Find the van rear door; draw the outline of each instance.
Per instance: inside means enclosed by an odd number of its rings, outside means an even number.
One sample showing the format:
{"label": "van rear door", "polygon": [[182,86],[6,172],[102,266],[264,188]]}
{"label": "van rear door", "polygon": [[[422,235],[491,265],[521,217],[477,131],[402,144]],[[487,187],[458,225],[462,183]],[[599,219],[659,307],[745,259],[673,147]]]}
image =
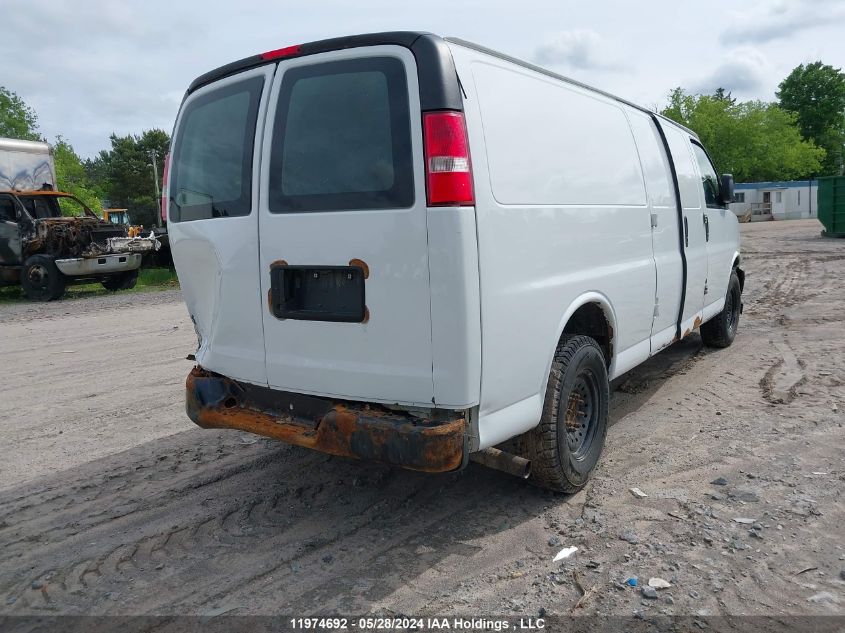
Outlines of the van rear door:
{"label": "van rear door", "polygon": [[282,61],[276,70],[263,143],[259,220],[260,272],[268,385],[276,389],[356,400],[431,406],[433,401],[431,329],[426,211],[419,90],[414,55],[401,46],[379,45],[327,52]]}
{"label": "van rear door", "polygon": [[195,358],[202,367],[236,379],[266,385],[261,309],[262,301],[256,244],[258,228],[258,181],[261,131],[273,67],[266,66],[227,77],[198,89],[187,97],[178,115],[171,155],[170,177],[167,187],[168,233],[182,292],[200,341]]}

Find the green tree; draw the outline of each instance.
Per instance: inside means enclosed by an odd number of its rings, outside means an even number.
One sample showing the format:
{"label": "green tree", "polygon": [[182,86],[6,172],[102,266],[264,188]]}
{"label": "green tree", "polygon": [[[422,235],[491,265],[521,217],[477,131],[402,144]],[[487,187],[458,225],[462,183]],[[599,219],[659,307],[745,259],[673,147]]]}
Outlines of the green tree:
{"label": "green tree", "polygon": [[169,148],[170,139],[167,133],[159,129],[146,130],[140,135],[119,136],[111,134],[111,150],[101,151],[97,158],[86,163],[86,170],[90,177],[100,182],[104,193],[112,206],[128,208],[132,222],[149,227],[155,224],[158,212],[158,202],[151,155],[155,156],[159,179],[162,173],[164,158]]}
{"label": "green tree", "polygon": [[18,95],[0,85],[0,137],[5,137],[26,140],[42,140],[38,132],[37,115]]}
{"label": "green tree", "polygon": [[[67,141],[59,136],[53,146],[53,151],[56,170],[57,186],[58,190],[73,194],[82,202],[98,214],[102,211],[102,207],[99,196],[90,182],[85,168],[81,160]],[[63,213],[67,215],[76,215],[80,210],[77,205],[66,202],[61,203]]]}
{"label": "green tree", "polygon": [[738,182],[748,182],[802,178],[818,172],[826,152],[810,141],[803,140],[796,123],[796,116],[774,104],[757,101],[739,102],[724,93],[713,95],[692,95],[677,87],[669,96],[669,103],[661,113],[696,132],[712,157],[717,169],[726,173],[732,173]]}
{"label": "green tree", "polygon": [[729,101],[731,105],[736,104],[736,99],[732,95],[730,91],[726,91],[724,88],[720,87],[716,89],[713,95],[714,99],[722,101]]}
{"label": "green tree", "polygon": [[827,155],[822,166],[822,174],[841,174],[843,167],[843,144],[845,144],[845,74],[841,70],[818,61],[808,64],[802,64],[796,67],[780,84],[776,95],[782,108],[795,114],[803,137],[826,149]]}

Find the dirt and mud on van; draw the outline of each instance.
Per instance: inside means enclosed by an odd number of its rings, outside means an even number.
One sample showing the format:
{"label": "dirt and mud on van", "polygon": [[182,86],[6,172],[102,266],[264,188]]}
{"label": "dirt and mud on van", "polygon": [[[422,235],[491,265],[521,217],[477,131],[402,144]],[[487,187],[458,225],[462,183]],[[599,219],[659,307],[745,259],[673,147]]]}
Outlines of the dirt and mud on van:
{"label": "dirt and mud on van", "polygon": [[174,128],[166,201],[173,258],[198,339],[196,365],[187,379],[187,413],[201,427],[242,429],[332,454],[380,461],[427,472],[455,471],[474,459],[559,491],[582,488],[597,462],[607,430],[609,382],[699,327],[704,341],[719,348],[730,345],[738,330],[743,282],[736,217],[727,208],[734,184],[729,174],[720,178],[694,133],[633,104],[545,70],[470,43],[423,33],[395,32],[348,37],[287,47],[238,61],[201,76],[189,87]]}

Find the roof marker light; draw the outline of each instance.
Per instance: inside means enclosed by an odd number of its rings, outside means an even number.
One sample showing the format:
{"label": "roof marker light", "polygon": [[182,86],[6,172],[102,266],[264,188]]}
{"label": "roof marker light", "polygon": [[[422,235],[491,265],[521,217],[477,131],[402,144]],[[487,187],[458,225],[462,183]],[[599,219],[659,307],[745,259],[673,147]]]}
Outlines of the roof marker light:
{"label": "roof marker light", "polygon": [[259,55],[261,58],[266,61],[297,55],[300,51],[302,45],[294,45],[282,48],[265,52]]}

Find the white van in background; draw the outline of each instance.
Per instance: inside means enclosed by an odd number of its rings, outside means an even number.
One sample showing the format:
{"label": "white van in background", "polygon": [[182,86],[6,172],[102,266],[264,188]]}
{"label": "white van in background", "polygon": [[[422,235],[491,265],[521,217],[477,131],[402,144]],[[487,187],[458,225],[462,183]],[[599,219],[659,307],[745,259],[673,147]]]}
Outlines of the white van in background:
{"label": "white van in background", "polygon": [[[200,77],[189,88],[176,121],[167,190],[170,242],[183,293],[198,334],[197,364],[187,381],[187,413],[199,426],[242,429],[333,454],[380,461],[429,472],[455,471],[474,459],[530,478],[548,488],[570,492],[583,486],[597,462],[607,431],[609,382],[699,327],[705,343],[726,348],[737,333],[743,281],[736,216],[726,208],[734,186],[729,174],[720,178],[694,133],[647,110],[558,75],[467,42],[422,33],[398,32],[347,37],[284,48],[235,62]],[[508,454],[494,448],[510,439]]]}

